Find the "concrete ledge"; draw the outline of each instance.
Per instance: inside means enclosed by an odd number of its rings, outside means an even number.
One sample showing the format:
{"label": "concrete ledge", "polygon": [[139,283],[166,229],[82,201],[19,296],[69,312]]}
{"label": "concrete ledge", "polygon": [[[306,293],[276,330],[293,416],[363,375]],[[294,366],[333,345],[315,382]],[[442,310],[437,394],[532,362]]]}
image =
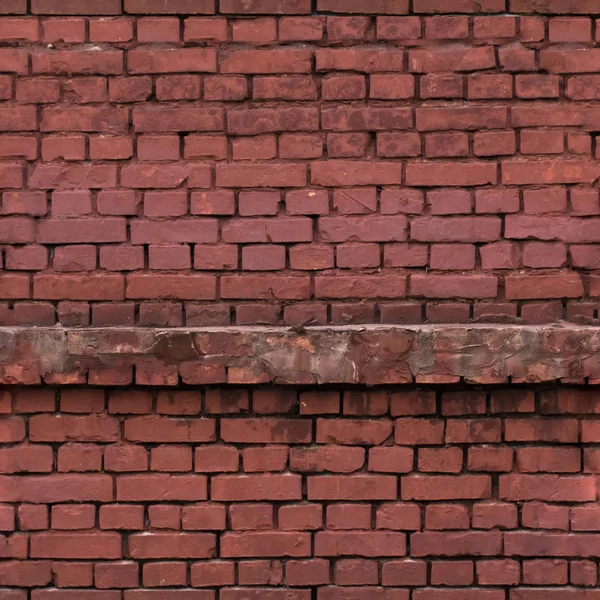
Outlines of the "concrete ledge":
{"label": "concrete ledge", "polygon": [[548,326],[487,325],[390,327],[378,326],[315,327],[302,330],[268,327],[181,329],[101,328],[79,329],[57,328],[0,328],[0,383],[7,385],[70,384],[110,385],[251,384],[361,384],[370,386],[382,384],[471,383],[534,383],[560,380],[570,383],[600,383],[600,328],[559,324]]}

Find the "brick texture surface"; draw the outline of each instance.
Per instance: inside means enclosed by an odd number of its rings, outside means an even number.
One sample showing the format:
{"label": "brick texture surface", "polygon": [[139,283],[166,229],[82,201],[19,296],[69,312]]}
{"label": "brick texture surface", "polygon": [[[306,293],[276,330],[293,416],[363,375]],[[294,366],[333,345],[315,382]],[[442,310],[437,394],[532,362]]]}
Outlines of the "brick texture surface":
{"label": "brick texture surface", "polygon": [[176,600],[245,600],[249,599],[336,600],[370,598],[413,600],[592,600],[598,597],[599,516],[597,483],[600,472],[600,395],[595,387],[391,387],[368,391],[360,388],[328,389],[267,387],[165,388],[37,387],[15,388],[0,395],[0,597],[4,600]]}
{"label": "brick texture surface", "polygon": [[563,320],[590,322],[598,317],[600,250],[599,150],[597,144],[600,93],[599,2],[595,0],[106,0],[1,0],[0,13],[0,325],[199,326],[266,324],[272,325],[501,321],[535,323]]}

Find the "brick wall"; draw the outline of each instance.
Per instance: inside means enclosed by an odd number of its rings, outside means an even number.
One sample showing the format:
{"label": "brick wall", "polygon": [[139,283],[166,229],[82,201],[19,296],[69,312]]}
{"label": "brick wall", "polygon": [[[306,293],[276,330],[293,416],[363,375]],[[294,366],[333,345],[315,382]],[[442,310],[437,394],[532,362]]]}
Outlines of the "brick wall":
{"label": "brick wall", "polygon": [[172,390],[30,387],[5,392],[0,398],[0,599],[8,600],[354,600],[595,600],[600,545],[597,482],[600,466],[600,397],[596,388],[543,387],[502,388],[385,388],[368,392],[355,389],[232,388]]}
{"label": "brick wall", "polygon": [[[565,320],[596,324],[600,288],[600,149],[596,146],[600,113],[600,0],[0,0],[0,600],[600,600],[599,588],[600,362],[597,327],[534,325]],[[336,328],[212,327],[206,326],[334,324]],[[458,326],[471,321],[509,323]]]}
{"label": "brick wall", "polygon": [[598,0],[101,0],[1,0],[0,19],[0,324],[190,326],[238,324],[377,323],[461,322],[501,318],[532,323],[597,317],[600,253],[597,134],[599,114]]}

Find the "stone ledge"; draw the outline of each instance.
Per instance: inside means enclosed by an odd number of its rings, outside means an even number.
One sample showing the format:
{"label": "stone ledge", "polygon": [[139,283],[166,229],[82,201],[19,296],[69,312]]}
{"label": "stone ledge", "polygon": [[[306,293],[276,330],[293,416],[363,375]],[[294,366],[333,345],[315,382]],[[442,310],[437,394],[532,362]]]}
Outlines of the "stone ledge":
{"label": "stone ledge", "polygon": [[463,381],[478,384],[536,383],[560,380],[566,383],[600,383],[600,328],[562,324],[545,326],[490,325],[378,326],[311,327],[304,330],[272,327],[249,327],[145,329],[137,328],[0,328],[0,383],[8,385],[69,384],[110,385],[137,385],[282,384],[304,385],[319,384],[443,384]]}

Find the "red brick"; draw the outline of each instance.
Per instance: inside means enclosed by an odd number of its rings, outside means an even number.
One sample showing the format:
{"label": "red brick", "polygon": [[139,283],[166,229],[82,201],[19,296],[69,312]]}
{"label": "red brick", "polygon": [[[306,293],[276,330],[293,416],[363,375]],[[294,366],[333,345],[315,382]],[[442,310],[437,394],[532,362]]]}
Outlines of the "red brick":
{"label": "red brick", "polygon": [[127,419],[125,423],[124,434],[125,439],[140,442],[205,442],[214,440],[215,432],[215,422],[211,419],[198,419],[193,421],[166,417],[158,417],[153,416]]}
{"label": "red brick", "polygon": [[63,42],[68,43],[83,43],[85,40],[85,19],[68,18],[66,19],[51,19],[45,20],[42,24],[42,42],[47,43]]}
{"label": "red brick", "polygon": [[292,247],[289,251],[289,260],[291,269],[306,270],[318,270],[330,268],[334,267],[334,252],[332,247],[324,245],[303,244]]}
{"label": "red brick", "polygon": [[[242,585],[279,585],[283,580],[283,566],[281,561],[273,560],[250,560],[239,563],[239,567],[238,582]],[[260,590],[254,593],[261,593]]]}
{"label": "red brick", "polygon": [[[201,92],[201,81],[199,76],[193,75],[167,75],[158,77],[156,84],[156,95],[159,100],[182,100],[199,99]],[[146,78],[139,78],[140,80]]]}
{"label": "red brick", "polygon": [[377,72],[403,72],[403,50],[395,48],[379,49],[374,50],[367,47],[358,49],[340,48],[320,48],[315,51],[317,71],[355,71],[368,73]]}
{"label": "red brick", "polygon": [[343,559],[335,562],[334,578],[334,582],[339,585],[375,585],[379,583],[378,566],[377,561],[361,559]]}
{"label": "red brick", "polygon": [[32,534],[30,542],[31,546],[30,553],[32,558],[103,559],[120,559],[122,552],[121,535],[114,532],[67,533],[49,532]]}
{"label": "red brick", "polygon": [[405,556],[405,534],[397,532],[371,531],[354,531],[348,532],[332,531],[317,532],[315,536],[315,556],[323,557],[354,556],[374,557],[379,556]]}
{"label": "red brick", "polygon": [[398,298],[406,295],[406,277],[393,275],[383,276],[341,276],[333,277],[325,275],[315,277],[315,298],[362,298]]}
{"label": "red brick", "polygon": [[429,530],[443,530],[450,529],[455,530],[464,529],[468,529],[470,524],[470,519],[469,514],[464,506],[457,504],[438,504],[436,505],[427,505],[425,515],[425,528]]}
{"label": "red brick", "polygon": [[469,561],[436,561],[432,563],[431,582],[434,585],[469,585],[473,584],[474,578],[473,562]]}
{"label": "red brick", "polygon": [[238,501],[247,500],[298,500],[302,498],[301,487],[301,476],[288,474],[253,474],[249,475],[219,475],[211,479],[211,498],[218,500]]}
{"label": "red brick", "polygon": [[36,472],[51,472],[53,465],[53,460],[51,446],[33,445],[20,445],[5,448],[0,451],[0,472],[5,473]]}
{"label": "red brick", "polygon": [[133,123],[136,130],[141,132],[204,131],[219,131],[223,129],[223,114],[221,109],[214,108],[162,107],[154,107],[149,105],[142,107],[134,107],[133,112]]}
{"label": "red brick", "polygon": [[246,472],[283,471],[287,465],[288,453],[288,448],[285,446],[271,446],[263,448],[250,448],[244,449],[242,454],[244,470]]}
{"label": "red brick", "polygon": [[[381,107],[373,106],[365,108],[323,108],[322,113],[322,126],[323,130],[340,131],[358,131],[365,130],[386,131],[392,129],[409,129],[412,125],[412,113],[404,107]],[[345,163],[341,162],[337,164],[343,165]]]}
{"label": "red brick", "polygon": [[425,18],[425,37],[429,39],[459,39],[468,37],[469,33],[469,21],[468,17],[455,17],[437,16]]}
{"label": "red brick", "polygon": [[[520,566],[518,562],[513,560],[487,560],[483,561],[478,561],[476,565],[478,580],[483,585],[518,585],[521,580]],[[524,581],[524,583],[533,583],[530,581]]]}
{"label": "red brick", "polygon": [[390,400],[390,411],[392,416],[404,416],[425,414],[434,414],[436,411],[436,398],[434,392],[425,390],[405,391],[400,390],[396,392],[392,393]]}
{"label": "red brick", "polygon": [[124,505],[113,504],[101,506],[99,510],[99,519],[101,529],[113,529],[136,530],[144,529],[144,507],[140,505]]}
{"label": "red brick", "polygon": [[146,450],[138,446],[127,444],[117,444],[106,448],[105,455],[105,468],[110,471],[142,471],[148,469],[148,456]]}
{"label": "red brick", "polygon": [[569,512],[566,506],[558,506],[550,504],[544,504],[541,502],[528,502],[522,506],[521,516],[524,526],[534,529],[561,529],[565,530],[569,528]]}
{"label": "red brick", "polygon": [[38,103],[43,104],[57,102],[60,96],[60,82],[57,80],[47,80],[41,81],[34,78],[30,79],[21,79],[16,82],[16,98],[19,102],[28,103]]}
{"label": "red brick", "polygon": [[52,578],[51,563],[48,561],[5,561],[0,571],[2,577],[3,585],[14,586],[44,586],[49,584]]}
{"label": "red brick", "polygon": [[418,460],[418,465],[419,471],[430,472],[438,472],[457,473],[462,470],[463,454],[462,449],[453,447],[451,448],[432,449],[426,448],[419,449]]}
{"label": "red brick", "polygon": [[71,74],[75,73],[90,74],[115,75],[123,72],[123,58],[121,50],[106,50],[101,53],[84,50],[52,50],[51,52],[41,51],[32,55],[32,73],[37,74]]}
{"label": "red brick", "polygon": [[342,75],[340,76],[333,76],[324,78],[322,84],[322,98],[327,101],[338,100],[352,100],[366,98],[366,84],[363,76],[355,75]]}
{"label": "red brick", "polygon": [[513,38],[516,34],[516,18],[511,16],[500,16],[496,17],[493,16],[489,17],[474,17],[473,22],[473,29],[474,37],[479,38]]}
{"label": "red brick", "polygon": [[286,582],[291,586],[320,585],[329,583],[329,562],[322,559],[308,559],[306,560],[288,560],[286,564]]}
{"label": "red brick", "polygon": [[308,448],[291,448],[290,453],[290,468],[292,471],[309,472],[322,472],[327,471],[341,473],[348,473],[359,470],[364,463],[365,457],[365,453],[364,449],[357,447],[347,447],[330,445]]}
{"label": "red brick", "polygon": [[310,60],[311,54],[309,50],[297,49],[275,49],[271,50],[235,50],[219,62],[220,73],[249,74],[292,73],[307,73],[311,71]]}
{"label": "red brick", "polygon": [[89,20],[90,41],[95,42],[125,42],[130,41],[133,37],[133,29],[132,22],[125,18],[99,18]]}
{"label": "red brick", "polygon": [[317,422],[317,432],[316,439],[317,443],[323,443],[373,445],[377,445],[382,443],[392,434],[392,425],[391,421],[378,420],[353,420],[319,419]]}
{"label": "red brick", "polygon": [[[593,544],[598,543],[598,537],[594,535],[572,535],[560,532],[534,532],[523,531],[505,533],[505,555],[512,555],[517,554],[523,556],[550,556],[555,557],[576,555],[577,556],[588,556]],[[541,547],[540,542],[543,537],[547,546]]]}
{"label": "red brick", "polygon": [[430,157],[443,157],[468,156],[469,152],[468,135],[465,133],[457,133],[433,133],[425,136],[425,156]]}
{"label": "red brick", "polygon": [[[204,500],[207,496],[207,482],[206,477],[199,475],[183,475],[139,474],[140,475],[120,476],[117,480],[117,499],[125,501],[187,500],[185,501]],[[153,456],[153,463],[157,460]]]}
{"label": "red brick", "polygon": [[520,472],[557,472],[574,473],[580,471],[581,457],[580,449],[574,448],[565,448],[538,447],[534,448],[521,448],[517,450],[517,466]]}
{"label": "red brick", "polygon": [[235,566],[234,562],[218,561],[213,562],[199,563],[192,564],[191,569],[191,582],[193,586],[220,586],[233,585],[235,581]]}
{"label": "red brick", "polygon": [[323,137],[317,134],[282,134],[279,139],[279,156],[282,158],[312,159],[321,157],[323,153]]}
{"label": "red brick", "polygon": [[461,47],[436,50],[437,49],[421,49],[409,51],[409,71],[416,73],[425,73],[440,72],[481,70],[495,67],[496,61],[491,47],[482,47],[472,48]]}
{"label": "red brick", "polygon": [[397,483],[395,477],[384,475],[356,475],[348,476],[308,477],[308,500],[342,500],[346,499],[353,500],[388,500],[397,498]]}
{"label": "red brick", "polygon": [[510,75],[475,74],[467,76],[468,88],[467,95],[469,99],[505,99],[513,97],[513,81]]}
{"label": "red brick", "polygon": [[[415,133],[395,133],[379,132],[377,135],[377,155],[384,157],[412,157],[421,155],[421,143],[419,135]],[[330,134],[331,137],[336,134]],[[364,153],[359,154],[361,157]],[[328,153],[331,155],[331,151]],[[346,155],[351,156],[351,154]]]}
{"label": "red brick", "polygon": [[35,42],[39,41],[39,23],[37,18],[23,18],[5,17],[0,20],[0,38],[4,41],[11,42],[24,41]]}
{"label": "red brick", "polygon": [[522,501],[529,500],[542,500],[583,502],[591,499],[595,492],[595,482],[592,478],[585,476],[532,475],[508,474],[510,475],[500,475],[500,485],[499,494],[501,499]]}
{"label": "red brick", "polygon": [[491,494],[491,478],[486,475],[462,475],[458,476],[426,475],[413,475],[402,478],[401,485],[402,500],[427,500],[472,499],[489,498]]}
{"label": "red brick", "polygon": [[411,537],[411,555],[416,557],[432,555],[455,556],[465,555],[470,556],[493,556],[498,554],[502,539],[502,534],[498,532],[437,532],[430,531],[414,533]]}
{"label": "red brick", "polygon": [[455,419],[448,421],[446,429],[446,442],[451,443],[496,443],[500,441],[502,425],[500,419],[491,419]]}
{"label": "red brick", "polygon": [[174,446],[164,445],[152,449],[151,456],[151,463],[150,468],[154,471],[165,471],[169,472],[186,471],[190,471],[192,467],[192,453],[191,448],[183,446]]}
{"label": "red brick", "polygon": [[150,533],[131,534],[128,538],[127,548],[128,556],[137,559],[154,559],[167,558],[190,559],[209,558],[214,555],[215,545],[215,535],[206,533],[188,533],[154,532]]}
{"label": "red brick", "polygon": [[497,184],[497,175],[495,165],[482,162],[471,162],[461,164],[461,169],[457,170],[454,163],[441,161],[434,163],[408,163],[406,174],[406,185],[413,186],[433,187],[443,185],[456,187],[493,184]]}
{"label": "red brick", "polygon": [[143,566],[143,585],[150,587],[159,587],[168,586],[185,585],[186,581],[186,563],[180,562],[168,562],[156,562],[148,563]]}
{"label": "red brick", "polygon": [[235,557],[262,557],[266,556],[279,557],[289,556],[294,557],[310,556],[310,533],[286,532],[260,532],[226,533],[221,536],[221,556],[226,558]]}
{"label": "red brick", "polygon": [[393,560],[385,562],[382,566],[382,583],[384,586],[399,585],[409,585],[414,586],[421,585],[425,585],[427,580],[427,565],[424,561],[409,559],[403,560]]}
{"label": "red brick", "polygon": [[376,14],[404,14],[408,12],[408,3],[404,0],[394,0],[390,2],[379,0],[369,3],[362,0],[356,0],[350,5],[346,5],[338,0],[319,0],[318,7],[319,11],[328,11],[336,13],[339,12],[362,13],[371,11]]}
{"label": "red brick", "polygon": [[326,518],[326,529],[340,530],[371,529],[372,506],[365,504],[332,504],[327,507]]}
{"label": "red brick", "polygon": [[310,530],[322,528],[323,521],[322,506],[317,504],[301,504],[297,505],[288,505],[280,507],[278,514],[278,525],[281,530]]}
{"label": "red brick", "polygon": [[577,585],[587,586],[591,587],[596,585],[598,576],[596,566],[592,561],[582,560],[584,561],[574,561],[570,562],[570,580],[572,584]]}
{"label": "red brick", "polygon": [[[3,71],[10,73],[14,73],[22,75],[26,75],[28,71],[27,64],[27,54],[24,49],[10,48],[3,48],[0,52],[0,63],[2,66]],[[21,127],[18,128],[20,131]]]}
{"label": "red brick", "polygon": [[174,163],[163,165],[158,169],[157,163],[144,163],[140,164],[131,164],[124,167],[121,173],[121,183],[124,187],[141,189],[157,187],[168,188],[175,188],[180,186],[183,181],[187,180],[190,186],[201,188],[206,188],[210,186],[211,170],[210,166],[202,163]]}
{"label": "red brick", "polygon": [[229,508],[229,513],[230,525],[232,530],[252,530],[273,529],[273,506],[269,504],[261,504],[243,503],[245,504],[233,505]]}
{"label": "red brick", "polygon": [[463,98],[463,75],[431,73],[423,75],[420,80],[420,94],[424,99],[431,98]]}
{"label": "red brick", "polygon": [[[550,75],[523,74],[515,76],[515,89],[517,97],[525,99],[548,98],[557,98],[559,95],[559,85],[560,81],[558,76]],[[573,83],[574,77],[568,82],[568,91]],[[570,97],[570,91],[567,92]]]}
{"label": "red brick", "polygon": [[507,503],[495,502],[474,503],[472,518],[472,527],[479,529],[492,529],[496,528],[509,529],[513,529],[517,527],[518,513],[516,505]]}
{"label": "red brick", "polygon": [[[86,586],[91,586],[93,582],[93,563],[89,562],[61,562],[53,561],[52,566],[52,571],[56,586],[62,588],[70,588]],[[104,595],[110,592],[103,592]]]}
{"label": "red brick", "polygon": [[[173,275],[169,274],[159,275],[136,275],[128,275],[127,282],[127,298],[136,299],[172,298],[185,299],[214,299],[216,282],[214,277],[201,275]],[[173,289],[178,290],[174,296]]]}
{"label": "red brick", "polygon": [[223,505],[215,504],[193,504],[195,505],[185,506],[182,509],[182,526],[184,530],[213,530],[217,531],[226,529],[226,510]]}
{"label": "red brick", "polygon": [[136,563],[124,561],[117,563],[99,563],[95,568],[95,586],[100,589],[113,588],[128,588],[137,587],[139,579],[139,567]]}
{"label": "red brick", "polygon": [[92,505],[53,505],[51,515],[51,525],[52,529],[66,529],[70,530],[85,529],[90,529],[94,527],[95,521],[95,507]]}
{"label": "red brick", "polygon": [[419,17],[378,16],[376,20],[377,34],[377,39],[394,40],[414,40],[421,37],[421,25]]}
{"label": "red brick", "polygon": [[[370,136],[365,133],[329,133],[327,136],[327,149],[328,155],[332,158],[339,158],[360,157],[365,155],[370,144]],[[389,153],[394,152],[394,140],[393,138],[387,146]],[[404,137],[399,142],[406,141]],[[381,145],[386,145],[383,141]],[[393,133],[388,135],[394,136]],[[396,134],[401,136],[403,134]]]}
{"label": "red brick", "polygon": [[513,462],[513,452],[511,448],[490,446],[490,447],[479,446],[468,449],[468,466],[470,470],[477,471],[503,471],[507,472],[511,470]]}
{"label": "red brick", "polygon": [[306,183],[306,166],[301,164],[270,164],[266,166],[239,164],[217,164],[216,169],[216,180],[218,186],[231,187],[303,187]]}
{"label": "red brick", "polygon": [[216,72],[216,53],[214,49],[204,48],[188,48],[163,50],[155,49],[151,51],[143,48],[128,51],[128,71],[135,74],[144,73],[198,72]]}
{"label": "red brick", "polygon": [[264,109],[260,108],[228,111],[227,116],[228,129],[231,134],[238,135],[254,135],[279,131],[314,131],[318,129],[318,112],[312,107],[302,108],[278,107],[274,109]]}
{"label": "red brick", "polygon": [[21,530],[25,531],[30,530],[42,530],[48,528],[48,510],[46,506],[25,504],[23,504],[18,507],[17,513]]}
{"label": "red brick", "polygon": [[102,464],[102,448],[91,444],[65,444],[58,449],[58,470],[62,472],[100,471]]}
{"label": "red brick", "polygon": [[[5,135],[0,136],[0,155],[3,158],[24,158],[30,160],[35,159],[38,155],[37,141],[33,137],[17,135]],[[14,203],[19,196],[24,199],[39,193],[39,192],[10,191],[12,192],[4,192],[4,196],[8,199],[12,198]],[[16,212],[23,212],[23,209],[15,211]],[[12,166],[7,173],[14,169]]]}
{"label": "red brick", "polygon": [[507,46],[499,49],[498,56],[501,68],[505,71],[536,71],[536,54],[534,50],[514,45],[512,46]]}

